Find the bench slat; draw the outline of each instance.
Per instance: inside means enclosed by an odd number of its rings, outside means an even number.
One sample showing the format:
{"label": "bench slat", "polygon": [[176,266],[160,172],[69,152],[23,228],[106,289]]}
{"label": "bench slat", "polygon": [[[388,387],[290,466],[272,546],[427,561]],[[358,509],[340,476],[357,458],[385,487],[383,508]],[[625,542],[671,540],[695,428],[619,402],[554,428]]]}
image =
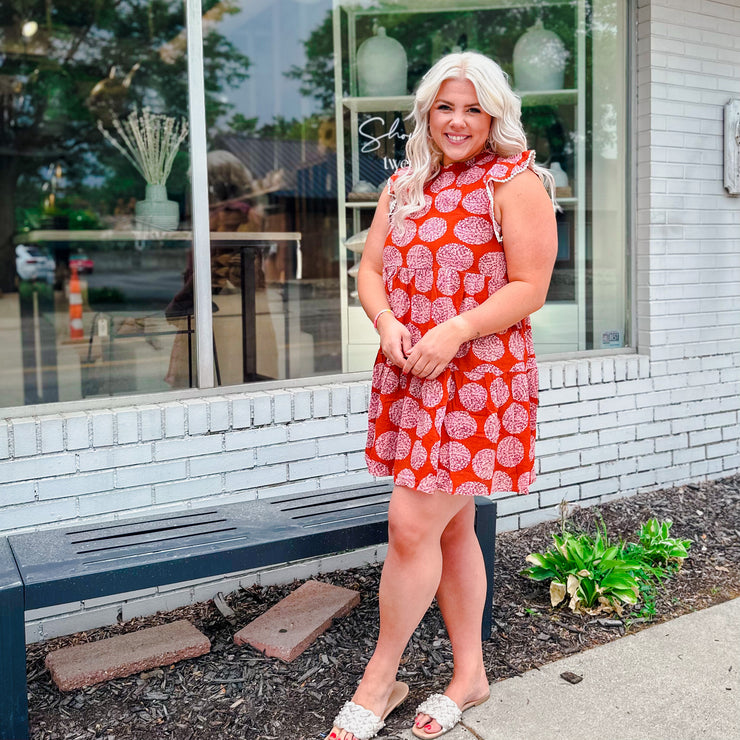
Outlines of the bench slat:
{"label": "bench slat", "polygon": [[[59,602],[58,593],[64,590],[64,601],[70,601],[143,588],[148,572],[158,568],[159,575],[152,582],[163,584],[161,570],[169,568],[168,583],[225,573],[224,557],[230,557],[234,572],[362,546],[359,540],[367,534],[370,544],[379,544],[385,537],[389,486],[373,486],[369,494],[363,489],[333,489],[302,496],[239,502],[175,513],[165,513],[82,527],[59,528],[37,533],[12,535],[9,540],[26,587],[27,608],[37,608]],[[347,537],[353,531],[357,544]]]}

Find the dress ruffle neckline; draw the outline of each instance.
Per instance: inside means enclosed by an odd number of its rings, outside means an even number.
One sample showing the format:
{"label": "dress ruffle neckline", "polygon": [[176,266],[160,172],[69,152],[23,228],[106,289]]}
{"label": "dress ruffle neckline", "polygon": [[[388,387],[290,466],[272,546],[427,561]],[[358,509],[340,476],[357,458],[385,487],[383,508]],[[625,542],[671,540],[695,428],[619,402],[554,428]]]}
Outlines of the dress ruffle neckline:
{"label": "dress ruffle neckline", "polygon": [[492,161],[497,155],[493,152],[487,149],[485,149],[480,152],[469,159],[458,162],[453,162],[447,165],[440,165],[440,171],[448,170],[455,167],[471,167],[483,162],[483,160]]}

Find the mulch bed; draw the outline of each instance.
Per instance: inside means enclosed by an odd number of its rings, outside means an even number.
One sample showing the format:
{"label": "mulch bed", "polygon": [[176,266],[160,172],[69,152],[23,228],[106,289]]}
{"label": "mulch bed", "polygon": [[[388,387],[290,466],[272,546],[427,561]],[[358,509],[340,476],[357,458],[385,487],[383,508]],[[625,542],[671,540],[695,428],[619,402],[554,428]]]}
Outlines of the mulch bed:
{"label": "mulch bed", "polygon": [[[33,740],[132,739],[270,740],[274,738],[321,738],[328,730],[335,712],[352,693],[372,650],[377,632],[377,590],[381,567],[371,566],[321,575],[319,579],[362,592],[361,604],[348,616],[339,620],[291,665],[232,644],[235,630],[211,602],[28,646],[30,714]],[[490,681],[506,679],[559,658],[610,641],[642,628],[740,596],[740,475],[723,480],[640,494],[593,508],[569,507],[567,515],[573,524],[591,531],[596,517],[602,516],[611,538],[633,539],[640,524],[651,517],[673,520],[672,536],[693,539],[690,556],[679,573],[667,582],[658,597],[653,621],[616,620],[613,615],[579,615],[549,605],[548,583],[535,583],[518,574],[528,553],[548,549],[559,521],[499,535],[496,554],[494,638],[485,644],[484,653]],[[212,652],[202,657],[63,695],[52,683],[43,662],[47,652],[66,645],[108,637],[177,619],[189,619],[212,640]],[[433,605],[409,644],[398,676],[411,685],[411,697],[390,719],[383,736],[392,737],[412,724],[414,706],[430,692],[443,690],[452,672],[451,652],[439,611]],[[298,582],[284,586],[254,587],[231,594],[227,599],[242,627],[296,588]]]}

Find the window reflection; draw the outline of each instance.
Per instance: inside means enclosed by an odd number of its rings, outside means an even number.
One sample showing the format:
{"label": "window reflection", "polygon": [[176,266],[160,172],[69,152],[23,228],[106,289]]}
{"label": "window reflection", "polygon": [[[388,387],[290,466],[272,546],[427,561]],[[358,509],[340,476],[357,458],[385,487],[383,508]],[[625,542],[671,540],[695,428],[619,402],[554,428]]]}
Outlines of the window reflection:
{"label": "window reflection", "polygon": [[[290,0],[255,2],[244,0],[230,4],[228,11],[204,16],[209,23],[205,41],[206,56],[216,49],[210,34],[222,34],[249,63],[246,76],[206,75],[206,86],[213,90],[221,84],[220,108],[208,111],[208,164],[211,235],[249,235],[248,246],[212,245],[214,332],[222,385],[249,380],[308,376],[341,371],[341,324],[337,246],[337,170],[333,95],[325,92],[332,89],[332,1],[325,0],[309,3]],[[255,313],[255,358],[244,345],[244,323],[251,323],[249,312]],[[243,269],[253,269],[254,296],[242,296]],[[308,68],[322,80],[320,94],[303,78]]]}
{"label": "window reflection", "polygon": [[[0,7],[0,284],[0,324],[6,353],[0,385],[0,402],[3,406],[168,389],[169,362],[178,330],[169,323],[163,311],[180,287],[190,243],[178,229],[189,229],[187,140],[174,141],[166,179],[152,174],[149,159],[156,158],[170,122],[180,126],[187,115],[188,92],[185,55],[167,53],[174,40],[184,39],[184,6],[179,0],[80,3],[73,0],[35,1],[3,3]],[[161,114],[165,126],[157,142],[128,146],[119,134],[132,114],[140,116],[142,136],[155,133],[154,117]],[[130,159],[143,149],[145,157],[135,165]],[[117,138],[120,147],[114,147],[104,134]],[[161,221],[160,211],[167,211],[168,221]]]}

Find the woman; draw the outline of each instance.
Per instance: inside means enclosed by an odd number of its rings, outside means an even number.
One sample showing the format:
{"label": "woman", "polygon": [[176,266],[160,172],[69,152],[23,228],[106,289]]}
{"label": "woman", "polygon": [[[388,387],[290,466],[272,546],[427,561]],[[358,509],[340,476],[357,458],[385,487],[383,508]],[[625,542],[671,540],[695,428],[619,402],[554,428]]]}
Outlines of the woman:
{"label": "woman", "polygon": [[534,151],[527,151],[518,98],[513,94],[500,67],[480,53],[466,52],[446,55],[421,80],[414,103],[415,129],[407,144],[408,167],[395,172],[381,198],[369,232],[358,275],[359,299],[380,334],[380,349],[374,369],[366,457],[371,474],[395,478],[389,510],[389,546],[379,587],[380,627],[377,645],[354,696],[341,710],[328,737],[332,740],[365,740],[376,735],[388,713],[404,699],[409,689],[395,679],[402,651],[436,594],[455,658],[453,676],[443,695],[435,694],[419,706],[412,731],[417,738],[436,738],[453,727],[466,709],[488,699],[489,685],[484,669],[480,636],[487,577],[474,529],[474,496],[505,490],[526,494],[533,480],[537,374],[528,316],[544,304],[557,249],[554,202],[543,183],[554,191],[551,175],[534,165]]}

